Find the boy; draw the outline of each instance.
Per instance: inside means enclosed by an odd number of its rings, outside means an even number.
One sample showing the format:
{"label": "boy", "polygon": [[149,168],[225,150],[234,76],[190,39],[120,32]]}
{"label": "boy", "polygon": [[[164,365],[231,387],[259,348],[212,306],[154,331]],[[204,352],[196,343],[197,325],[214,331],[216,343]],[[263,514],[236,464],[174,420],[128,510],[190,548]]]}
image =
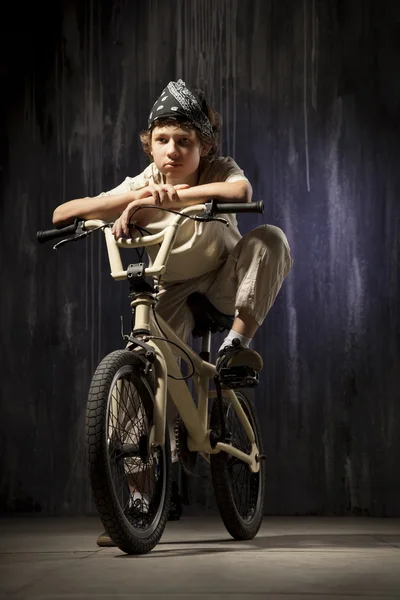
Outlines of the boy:
{"label": "boy", "polygon": [[[132,178],[127,177],[117,188],[96,197],[73,200],[57,207],[53,215],[53,223],[59,226],[67,224],[77,217],[114,221],[113,232],[115,237],[130,236],[129,225],[137,223],[152,233],[159,231],[174,217],[171,213],[145,208],[149,205],[178,210],[184,207],[215,199],[220,202],[251,202],[252,188],[244,173],[231,158],[216,157],[219,141],[219,116],[209,108],[202,92],[189,89],[182,80],[169,83],[153,106],[148,122],[148,129],[141,134],[143,149],[154,160],[142,174]],[[222,215],[230,223],[229,227],[219,222],[199,223],[189,219],[180,227],[178,237],[162,281],[157,310],[183,339],[187,339],[193,327],[193,320],[185,299],[194,291],[205,293],[211,302],[223,313],[236,315],[232,328],[219,350],[216,368],[239,364],[252,366],[258,373],[262,368],[262,358],[249,345],[256,331],[263,321],[292,265],[289,246],[285,234],[276,226],[264,225],[241,237],[234,214]],[[146,250],[152,260],[156,256],[157,247],[150,247]]]}
{"label": "boy", "polygon": [[[128,177],[117,188],[93,198],[84,198],[70,201],[56,208],[53,217],[53,223],[59,226],[67,224],[77,217],[114,221],[113,232],[115,237],[130,236],[130,226],[136,224],[153,233],[162,230],[176,216],[153,207],[177,209],[215,199],[219,202],[251,202],[252,188],[244,173],[231,158],[218,157],[220,117],[209,107],[202,91],[189,89],[182,80],[169,83],[153,106],[149,117],[147,130],[140,135],[144,151],[153,161],[141,174],[132,178]],[[223,214],[230,227],[218,222],[202,223],[187,219],[180,228],[161,283],[156,310],[185,341],[193,329],[193,317],[186,303],[188,296],[194,291],[204,293],[214,306],[225,314],[236,314],[232,327],[219,349],[216,366],[217,370],[245,364],[260,373],[263,365],[260,355],[249,347],[251,340],[271,307],[292,264],[289,246],[285,235],[279,228],[269,225],[260,226],[242,237],[238,229],[235,215]],[[108,536],[99,536],[98,545],[111,545]],[[147,247],[151,261],[156,257],[158,247]]]}

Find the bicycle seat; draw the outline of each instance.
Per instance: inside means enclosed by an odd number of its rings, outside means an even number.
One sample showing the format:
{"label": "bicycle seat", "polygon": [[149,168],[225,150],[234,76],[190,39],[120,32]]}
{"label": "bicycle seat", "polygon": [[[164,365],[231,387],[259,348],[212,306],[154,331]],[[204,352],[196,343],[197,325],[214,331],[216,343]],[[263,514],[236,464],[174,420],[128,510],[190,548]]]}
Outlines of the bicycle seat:
{"label": "bicycle seat", "polygon": [[187,303],[195,319],[195,324],[192,333],[193,337],[201,337],[209,332],[215,333],[230,329],[234,320],[234,316],[225,314],[216,309],[206,296],[198,292],[193,292],[187,299]]}

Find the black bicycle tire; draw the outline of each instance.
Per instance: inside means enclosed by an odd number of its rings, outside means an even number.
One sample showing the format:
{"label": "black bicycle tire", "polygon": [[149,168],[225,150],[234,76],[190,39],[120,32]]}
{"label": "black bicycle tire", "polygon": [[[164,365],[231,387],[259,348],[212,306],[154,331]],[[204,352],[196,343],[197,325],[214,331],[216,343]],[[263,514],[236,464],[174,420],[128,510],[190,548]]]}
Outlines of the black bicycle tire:
{"label": "black bicycle tire", "polygon": [[[261,488],[257,501],[254,517],[248,523],[239,513],[233,495],[231,480],[227,466],[230,455],[224,452],[210,455],[210,463],[212,482],[217,506],[222,520],[227,530],[234,539],[242,541],[252,539],[256,536],[261,526],[263,517],[266,478],[265,471],[265,460],[260,461],[259,482]],[[247,395],[245,391],[241,390],[236,392],[238,398],[247,415],[254,430],[259,453],[263,452],[259,421],[253,402]],[[211,411],[210,425],[211,429],[219,429],[220,415],[217,400],[214,400]]]}
{"label": "black bicycle tire", "polygon": [[171,494],[172,477],[171,466],[171,452],[168,428],[166,428],[164,445],[166,474],[165,479],[164,502],[157,525],[152,533],[147,537],[137,537],[131,525],[121,509],[117,500],[109,473],[107,456],[106,439],[107,414],[110,389],[114,378],[120,369],[127,365],[133,366],[135,373],[135,377],[142,382],[143,386],[141,392],[146,389],[152,402],[154,402],[154,397],[147,378],[143,375],[140,358],[134,352],[126,350],[117,350],[106,356],[99,364],[93,376],[89,390],[86,417],[86,441],[90,481],[94,500],[101,522],[112,540],[122,551],[128,554],[145,554],[152,550],[158,543],[163,533],[168,517]]}

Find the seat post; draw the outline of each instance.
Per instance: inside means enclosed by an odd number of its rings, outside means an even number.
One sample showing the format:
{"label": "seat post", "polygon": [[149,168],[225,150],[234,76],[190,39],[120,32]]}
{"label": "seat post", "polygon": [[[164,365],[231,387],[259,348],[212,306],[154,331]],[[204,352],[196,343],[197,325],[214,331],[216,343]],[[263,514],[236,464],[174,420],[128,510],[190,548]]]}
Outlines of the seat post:
{"label": "seat post", "polygon": [[210,360],[211,348],[211,332],[209,329],[202,337],[202,342],[201,351],[199,354],[200,358],[205,361],[209,362]]}

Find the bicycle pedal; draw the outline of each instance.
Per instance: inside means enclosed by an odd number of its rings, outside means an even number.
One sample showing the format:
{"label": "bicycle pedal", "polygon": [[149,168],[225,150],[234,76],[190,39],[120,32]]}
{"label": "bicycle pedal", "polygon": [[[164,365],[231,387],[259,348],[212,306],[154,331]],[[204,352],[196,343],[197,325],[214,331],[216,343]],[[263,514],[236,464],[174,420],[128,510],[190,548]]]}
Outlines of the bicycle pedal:
{"label": "bicycle pedal", "polygon": [[237,366],[235,367],[227,367],[221,368],[219,375],[221,383],[226,387],[231,389],[248,388],[256,387],[259,382],[259,374],[255,370],[245,366]]}

